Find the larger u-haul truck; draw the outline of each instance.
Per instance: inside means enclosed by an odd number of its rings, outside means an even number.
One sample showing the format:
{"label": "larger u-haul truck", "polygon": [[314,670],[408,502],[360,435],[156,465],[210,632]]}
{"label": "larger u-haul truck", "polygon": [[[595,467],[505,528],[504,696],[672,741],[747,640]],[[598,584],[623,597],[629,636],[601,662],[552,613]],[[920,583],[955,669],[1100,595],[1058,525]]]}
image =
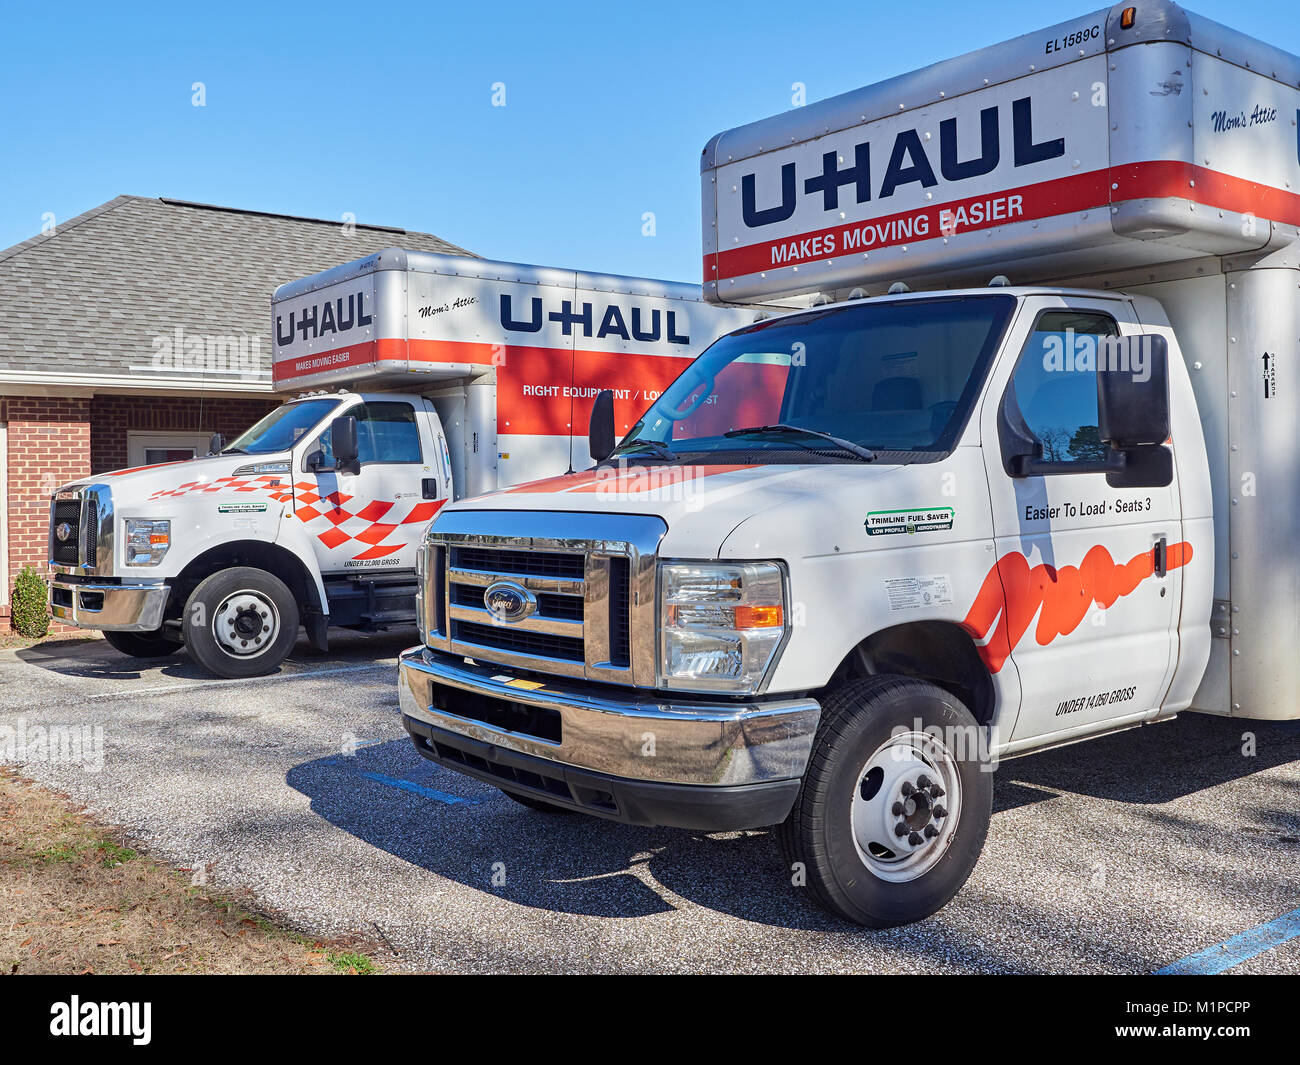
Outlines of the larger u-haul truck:
{"label": "larger u-haul truck", "polygon": [[67,623],[102,630],[112,646],[132,656],[163,656],[184,647],[205,669],[222,676],[249,676],[274,671],[293,646],[302,625],[317,648],[325,649],[329,625],[366,629],[411,623],[415,616],[417,544],[427,523],[448,500],[589,464],[584,428],[596,393],[610,387],[624,428],[716,335],[754,318],[754,310],[710,306],[694,286],[391,249],[281,287],[271,301],[275,389],[299,393],[232,442],[217,442],[207,458],[96,475],[58,489],[50,507],[51,613]]}
{"label": "larger u-haul truck", "polygon": [[704,284],[710,300],[736,303],[812,294],[817,307],[738,328],[701,354],[615,445],[608,403],[596,402],[590,434],[597,467],[446,506],[424,544],[423,647],[402,655],[399,689],[404,723],[426,758],[493,784],[532,807],[572,809],[628,822],[717,830],[774,825],[794,883],[849,921],[888,926],[932,914],[964,884],[985,842],[997,760],[1198,711],[1256,719],[1300,718],[1300,420],[1296,416],[1300,338],[1300,59],[1159,0],[1102,11],[713,137],[702,154]]}

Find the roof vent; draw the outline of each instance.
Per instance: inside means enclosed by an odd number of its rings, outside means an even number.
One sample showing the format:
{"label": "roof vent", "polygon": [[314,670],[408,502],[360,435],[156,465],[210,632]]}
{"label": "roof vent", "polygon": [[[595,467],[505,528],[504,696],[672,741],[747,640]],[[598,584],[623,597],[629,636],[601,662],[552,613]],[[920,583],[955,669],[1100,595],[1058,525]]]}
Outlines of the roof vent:
{"label": "roof vent", "polygon": [[867,293],[863,288],[857,287],[850,291],[848,296],[848,300],[859,300],[867,298]]}
{"label": "roof vent", "polygon": [[907,293],[911,291],[910,287],[905,282],[897,281],[889,285],[888,294],[893,295]]}
{"label": "roof vent", "polygon": [[1006,275],[1000,274],[993,277],[988,283],[988,287],[1008,287],[1012,284]]}

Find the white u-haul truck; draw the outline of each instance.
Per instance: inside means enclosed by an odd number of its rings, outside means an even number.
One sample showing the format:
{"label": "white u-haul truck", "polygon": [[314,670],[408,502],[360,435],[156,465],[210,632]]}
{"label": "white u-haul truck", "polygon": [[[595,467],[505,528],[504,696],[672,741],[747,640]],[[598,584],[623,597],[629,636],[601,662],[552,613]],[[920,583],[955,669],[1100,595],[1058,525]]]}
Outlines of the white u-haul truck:
{"label": "white u-haul truck", "polygon": [[986,839],[995,760],[1170,718],[1187,709],[1263,720],[1300,717],[1300,560],[1294,531],[1300,507],[1299,59],[1158,0],[1114,7],[714,137],[702,153],[704,281],[710,299],[736,303],[813,293],[820,306],[737,329],[703,352],[615,444],[607,403],[597,401],[590,431],[596,468],[461,501],[440,511],[424,544],[423,645],[402,655],[399,690],[403,721],[422,755],[539,807],[705,831],[774,825],[793,879],[834,914],[883,927],[931,915],[964,884]]}
{"label": "white u-haul truck", "polygon": [[304,628],[315,646],[326,649],[328,625],[373,629],[415,621],[416,546],[429,521],[447,500],[590,464],[585,434],[571,429],[586,422],[595,394],[616,388],[625,425],[717,335],[753,318],[753,311],[709,305],[694,286],[391,249],[278,288],[272,303],[275,388],[300,393],[206,458],[102,474],[62,487],[52,496],[50,525],[51,611],[61,621],[102,631],[113,647],[132,656],[163,656],[184,647],[208,671],[229,678],[276,670]]}

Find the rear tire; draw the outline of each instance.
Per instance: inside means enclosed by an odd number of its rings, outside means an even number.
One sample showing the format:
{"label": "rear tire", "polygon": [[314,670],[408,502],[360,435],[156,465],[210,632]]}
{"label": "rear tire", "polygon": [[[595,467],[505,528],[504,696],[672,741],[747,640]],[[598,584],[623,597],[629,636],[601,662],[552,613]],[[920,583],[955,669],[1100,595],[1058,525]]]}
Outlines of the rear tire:
{"label": "rear tire", "polygon": [[186,604],[183,624],[186,646],[192,658],[206,671],[224,678],[242,678],[265,675],[277,670],[296,642],[299,631],[299,610],[293,595],[283,581],[267,571],[250,567],[236,567],[217,572],[204,579],[191,594]]}
{"label": "rear tire", "polygon": [[521,794],[508,791],[504,789],[499,789],[510,799],[534,811],[556,815],[568,815],[577,812],[567,808],[552,804],[545,801]]}
{"label": "rear tire", "polygon": [[808,890],[821,907],[851,922],[872,927],[892,927],[929,917],[949,902],[973,871],[986,837],[992,810],[992,766],[983,757],[982,730],[965,706],[945,690],[919,679],[895,676],[874,676],[846,683],[826,699],[810,762],[790,816],[776,831],[783,858],[798,876],[800,862]]}
{"label": "rear tire", "polygon": [[163,629],[144,632],[120,631],[103,631],[104,638],[116,650],[131,657],[142,658],[161,658],[172,654],[183,647],[183,642],[173,637],[163,635]]}

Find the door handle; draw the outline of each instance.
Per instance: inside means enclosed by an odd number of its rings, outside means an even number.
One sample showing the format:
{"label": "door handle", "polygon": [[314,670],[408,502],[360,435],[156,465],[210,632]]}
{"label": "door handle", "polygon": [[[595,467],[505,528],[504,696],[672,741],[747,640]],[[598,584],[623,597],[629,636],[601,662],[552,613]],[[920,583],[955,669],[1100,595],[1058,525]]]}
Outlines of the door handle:
{"label": "door handle", "polygon": [[1157,540],[1153,548],[1154,575],[1163,579],[1167,574],[1167,541],[1165,536],[1161,535]]}
{"label": "door handle", "polygon": [[422,481],[422,497],[427,500],[437,499],[438,497],[436,478],[424,478]]}

